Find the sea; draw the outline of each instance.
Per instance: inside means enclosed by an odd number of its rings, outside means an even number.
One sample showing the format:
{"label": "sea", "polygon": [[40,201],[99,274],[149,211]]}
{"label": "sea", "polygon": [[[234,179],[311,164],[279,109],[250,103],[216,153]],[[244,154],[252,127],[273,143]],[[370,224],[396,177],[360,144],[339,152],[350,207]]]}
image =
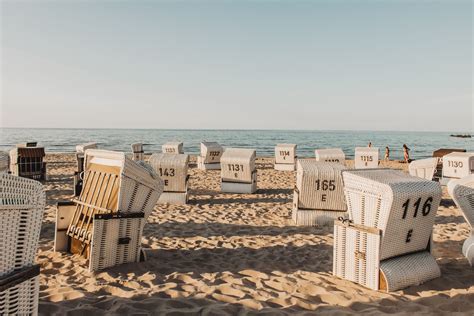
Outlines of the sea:
{"label": "sea", "polygon": [[99,148],[103,149],[130,152],[132,143],[139,142],[144,144],[145,153],[161,152],[161,145],[168,141],[183,141],[185,153],[198,154],[200,150],[200,141],[215,141],[226,147],[252,148],[256,150],[259,157],[272,157],[274,153],[274,146],[279,143],[286,143],[297,144],[297,157],[314,157],[314,150],[326,148],[342,148],[348,158],[354,157],[354,148],[367,146],[370,141],[373,147],[379,147],[381,159],[384,155],[386,145],[390,148],[392,159],[403,159],[402,145],[406,143],[410,150],[410,158],[417,159],[431,157],[433,151],[440,148],[461,148],[470,151],[474,151],[474,138],[459,138],[451,137],[449,132],[412,132],[390,131],[343,131],[299,130],[211,130],[137,129],[41,129],[19,128],[0,128],[0,150],[8,150],[18,143],[36,141],[49,152],[74,152],[77,144],[89,142],[96,142]]}

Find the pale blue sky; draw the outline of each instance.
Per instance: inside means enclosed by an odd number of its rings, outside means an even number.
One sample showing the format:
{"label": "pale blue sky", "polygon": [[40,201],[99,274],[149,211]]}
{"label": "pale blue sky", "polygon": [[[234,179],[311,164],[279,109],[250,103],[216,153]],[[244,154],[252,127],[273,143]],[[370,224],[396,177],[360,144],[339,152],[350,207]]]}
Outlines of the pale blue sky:
{"label": "pale blue sky", "polygon": [[1,125],[5,127],[113,127],[136,128],[323,129],[473,131],[473,6],[471,1],[347,1],[15,1],[1,3]]}

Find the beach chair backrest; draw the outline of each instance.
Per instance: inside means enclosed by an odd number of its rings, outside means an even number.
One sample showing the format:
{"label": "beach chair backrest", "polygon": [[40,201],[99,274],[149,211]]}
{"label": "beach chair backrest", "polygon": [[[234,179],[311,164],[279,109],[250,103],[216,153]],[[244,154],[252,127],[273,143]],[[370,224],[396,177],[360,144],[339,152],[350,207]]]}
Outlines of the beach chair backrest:
{"label": "beach chair backrest", "polygon": [[466,153],[458,152],[455,152],[448,154],[443,157],[443,177],[450,178],[456,178],[460,179],[474,173],[474,152],[464,152]]}
{"label": "beach chair backrest", "polygon": [[45,177],[45,162],[43,161],[45,156],[45,151],[43,147],[19,147],[13,148],[10,152],[10,170],[13,174],[18,176],[25,177],[37,180],[43,180]]}
{"label": "beach chair backrest", "polygon": [[386,169],[375,169],[371,170],[351,170],[343,171],[344,189],[348,208],[349,218],[353,223],[382,230],[381,251],[380,258],[381,260],[408,253],[426,249],[430,242],[435,216],[441,200],[441,188],[439,183],[411,176],[401,171]]}
{"label": "beach chair backrest", "polygon": [[297,163],[296,187],[298,199],[296,207],[299,209],[311,209],[333,211],[347,211],[342,178],[342,171],[346,169],[344,166],[338,163],[328,163],[305,159],[300,159]]}
{"label": "beach chair backrest", "polygon": [[0,277],[19,269],[34,264],[41,227],[43,214],[45,206],[45,195],[42,184],[34,180],[18,177],[0,172]]}
{"label": "beach chair backrest", "polygon": [[432,180],[435,174],[437,168],[438,160],[437,158],[429,158],[425,159],[415,160],[410,163],[409,166],[408,170],[410,175],[418,177],[429,180]]}
{"label": "beach chair backrest", "polygon": [[201,142],[200,147],[200,156],[201,156],[203,160],[202,162],[206,164],[215,163],[219,163],[222,155],[224,151],[224,149],[219,143],[215,142]]}
{"label": "beach chair backrest", "polygon": [[338,148],[334,148],[330,149],[319,149],[315,150],[315,153],[316,161],[325,162],[334,162],[338,163],[345,164],[345,155],[342,149]]}
{"label": "beach chair backrest", "polygon": [[275,163],[278,164],[295,164],[296,160],[296,153],[297,145],[295,144],[277,144],[275,148]]}
{"label": "beach chair backrest", "polygon": [[0,173],[6,173],[9,171],[10,163],[10,158],[9,153],[4,151],[0,151]]}
{"label": "beach chair backrest", "polygon": [[221,158],[221,180],[225,182],[253,183],[253,175],[256,171],[256,167],[255,163],[256,157],[256,150],[252,149],[236,148],[226,148]]}
{"label": "beach chair backrest", "polygon": [[162,145],[162,153],[175,154],[184,154],[183,145],[183,143],[181,142],[168,142]]}
{"label": "beach chair backrest", "polygon": [[474,174],[460,179],[450,181],[447,186],[448,187],[448,191],[456,205],[459,207],[462,212],[464,217],[469,225],[473,228],[474,226]]}
{"label": "beach chair backrest", "polygon": [[164,180],[164,192],[186,192],[187,188],[188,168],[189,159],[189,155],[185,154],[177,154],[155,153],[150,157],[149,162],[151,166],[155,171],[160,178]]}
{"label": "beach chair backrest", "polygon": [[144,155],[143,144],[141,143],[133,143],[132,145],[131,143],[132,156],[132,160],[137,161],[143,161],[144,159]]}
{"label": "beach chair backrest", "polygon": [[357,147],[355,148],[355,152],[354,163],[355,169],[368,169],[377,168],[379,163],[379,149],[374,147]]}

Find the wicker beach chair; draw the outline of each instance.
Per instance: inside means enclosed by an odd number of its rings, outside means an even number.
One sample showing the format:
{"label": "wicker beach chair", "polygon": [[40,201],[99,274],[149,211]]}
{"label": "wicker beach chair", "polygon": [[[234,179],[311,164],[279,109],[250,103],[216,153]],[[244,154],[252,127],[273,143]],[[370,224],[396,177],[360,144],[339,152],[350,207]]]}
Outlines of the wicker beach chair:
{"label": "wicker beach chair", "polygon": [[155,153],[150,157],[149,162],[152,167],[155,171],[164,181],[164,190],[160,197],[158,203],[182,204],[186,204],[188,200],[188,169],[189,155],[185,154],[177,154]]}
{"label": "wicker beach chair", "polygon": [[438,158],[426,158],[428,159],[415,160],[410,163],[408,168],[409,172],[410,175],[422,178],[428,180],[433,180],[433,178],[435,174],[438,162]]}
{"label": "wicker beach chair", "polygon": [[85,151],[89,149],[97,149],[97,143],[91,142],[88,143],[80,144],[76,146],[76,170],[75,170],[73,178],[74,182],[74,196],[79,196],[82,190],[83,180],[84,163],[84,159]]}
{"label": "wicker beach chair", "polygon": [[292,217],[293,221],[299,226],[316,226],[333,224],[335,219],[342,217],[346,217],[347,208],[343,190],[342,171],[346,169],[341,163],[327,163],[304,159],[297,162],[297,172],[296,185],[294,191]]}
{"label": "wicker beach chair", "polygon": [[471,232],[470,237],[467,238],[464,243],[462,249],[463,254],[466,256],[470,265],[474,267],[474,230],[473,232],[474,224],[474,175],[470,175],[461,179],[451,180],[448,184],[448,191],[456,205],[457,205],[462,212],[464,217],[471,228]]}
{"label": "wicker beach chair", "polygon": [[460,179],[474,173],[474,152],[453,152],[448,154],[443,157],[443,165],[442,178],[441,183],[445,185],[452,179]]}
{"label": "wicker beach chair", "polygon": [[46,162],[43,161],[45,156],[45,151],[43,147],[35,147],[31,145],[36,145],[36,143],[26,143],[24,144],[18,144],[17,147],[10,150],[10,172],[14,175],[21,177],[29,178],[35,180],[42,181],[46,180]]}
{"label": "wicker beach chair", "polygon": [[9,171],[10,164],[9,157],[9,153],[4,151],[0,151],[0,173],[8,173]]}
{"label": "wicker beach chair", "polygon": [[36,315],[38,310],[39,280],[39,265],[34,265],[45,204],[45,195],[42,185],[36,181],[1,173],[0,178],[0,305],[0,315],[20,314],[25,315]]}
{"label": "wicker beach chair", "polygon": [[368,169],[377,168],[379,164],[379,149],[374,147],[357,147],[355,148],[355,152],[354,163],[355,169]]}
{"label": "wicker beach chair", "polygon": [[151,213],[163,189],[163,182],[148,164],[141,162],[136,162],[127,157],[125,153],[99,150],[87,150],[85,154],[84,173],[84,185],[80,196],[71,203],[58,203],[55,244],[55,251],[67,251],[83,255],[89,259],[89,270],[94,271],[124,263],[140,261],[142,231],[148,217]]}
{"label": "wicker beach chair", "polygon": [[168,142],[162,145],[162,153],[175,154],[184,154],[183,143],[181,142]]}
{"label": "wicker beach chair", "polygon": [[335,221],[334,240],[333,274],[376,290],[394,291],[410,286],[420,284],[440,276],[440,270],[431,252],[431,239],[435,216],[441,199],[441,188],[439,183],[407,175],[400,171],[384,169],[375,169],[371,170],[363,170],[343,171],[344,187],[348,208],[349,220]]}
{"label": "wicker beach chair", "polygon": [[274,169],[281,171],[294,171],[296,167],[296,162],[297,158],[296,154],[297,144],[277,144],[275,148],[275,160]]}
{"label": "wicker beach chair", "polygon": [[197,165],[199,169],[204,170],[221,170],[220,160],[223,153],[224,149],[221,145],[216,142],[202,142],[200,146],[200,154],[197,158]]}
{"label": "wicker beach chair", "polygon": [[137,161],[144,161],[144,155],[143,144],[141,143],[132,143],[131,146],[133,157],[132,155],[132,160]]}
{"label": "wicker beach chair", "polygon": [[257,189],[257,171],[255,163],[256,157],[256,150],[252,149],[234,148],[227,148],[221,158],[221,191],[228,193],[246,193],[248,194],[255,193]]}
{"label": "wicker beach chair", "polygon": [[315,153],[316,161],[325,162],[334,162],[338,163],[345,164],[345,155],[342,149],[338,148],[335,148],[331,149],[319,149],[315,150]]}

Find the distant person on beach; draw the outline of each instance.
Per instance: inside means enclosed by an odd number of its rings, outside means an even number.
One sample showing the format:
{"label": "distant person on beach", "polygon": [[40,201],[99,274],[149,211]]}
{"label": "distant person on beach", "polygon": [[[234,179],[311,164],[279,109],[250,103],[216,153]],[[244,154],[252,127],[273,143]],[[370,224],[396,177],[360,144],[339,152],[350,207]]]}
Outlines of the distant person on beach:
{"label": "distant person on beach", "polygon": [[368,144],[369,149],[370,148],[372,147],[372,143],[370,141]]}
{"label": "distant person on beach", "polygon": [[386,146],[385,149],[385,155],[384,159],[387,161],[390,160],[390,150],[388,146]]}
{"label": "distant person on beach", "polygon": [[404,144],[403,145],[404,161],[407,163],[411,162],[411,160],[409,156],[409,153],[410,149],[406,146],[408,145]]}

